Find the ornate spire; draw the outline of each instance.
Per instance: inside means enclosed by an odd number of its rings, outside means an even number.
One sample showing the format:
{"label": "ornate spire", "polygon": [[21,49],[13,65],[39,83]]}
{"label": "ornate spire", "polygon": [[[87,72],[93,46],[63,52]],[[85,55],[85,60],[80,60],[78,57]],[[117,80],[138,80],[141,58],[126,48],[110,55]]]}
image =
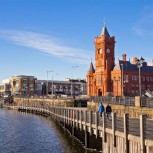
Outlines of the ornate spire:
{"label": "ornate spire", "polygon": [[110,36],[107,30],[105,23],[104,22],[104,27],[103,28],[100,36],[105,35],[109,37],[110,37]]}
{"label": "ornate spire", "polygon": [[90,67],[88,71],[89,72],[90,72],[94,73],[95,71],[92,61],[92,58],[91,60]]}

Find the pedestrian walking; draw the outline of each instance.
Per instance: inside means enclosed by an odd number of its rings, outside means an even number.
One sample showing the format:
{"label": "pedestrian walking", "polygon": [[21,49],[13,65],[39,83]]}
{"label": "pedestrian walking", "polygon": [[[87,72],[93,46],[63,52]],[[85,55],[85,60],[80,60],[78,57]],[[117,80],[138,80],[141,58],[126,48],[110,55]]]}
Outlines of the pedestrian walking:
{"label": "pedestrian walking", "polygon": [[106,108],[106,116],[108,120],[110,119],[112,110],[110,105],[108,104]]}
{"label": "pedestrian walking", "polygon": [[104,112],[104,107],[102,103],[101,103],[98,109],[98,111],[101,117],[102,117],[102,113]]}

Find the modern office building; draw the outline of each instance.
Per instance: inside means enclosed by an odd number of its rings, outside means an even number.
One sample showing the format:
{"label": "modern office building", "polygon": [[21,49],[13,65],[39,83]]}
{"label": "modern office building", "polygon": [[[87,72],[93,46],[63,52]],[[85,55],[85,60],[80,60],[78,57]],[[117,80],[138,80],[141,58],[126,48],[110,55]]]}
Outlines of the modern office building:
{"label": "modern office building", "polygon": [[99,37],[96,37],[94,42],[95,46],[95,69],[91,60],[90,67],[87,73],[87,95],[90,96],[105,96],[109,95],[116,96],[141,96],[144,91],[148,90],[153,91],[153,66],[148,66],[147,64],[142,57],[140,59],[136,57],[134,57],[132,63],[131,61],[127,61],[126,57],[126,53],[122,55],[122,60],[118,60],[115,64],[115,37],[110,35],[105,25],[103,26],[102,32]]}
{"label": "modern office building", "polygon": [[19,75],[17,76],[11,76],[13,77],[9,78],[10,90],[13,95],[35,95],[36,91],[35,86],[36,88],[36,82],[37,78],[33,76]]}
{"label": "modern office building", "polygon": [[0,83],[0,96],[9,95],[11,94],[10,90],[10,86],[9,83]]}
{"label": "modern office building", "polygon": [[66,81],[52,80],[38,80],[36,81],[37,87],[36,89],[37,95],[46,95],[48,92],[48,95],[62,95],[60,94],[65,95],[85,95],[87,94],[86,89],[86,80],[80,79],[76,79],[70,80],[72,79],[66,79]]}
{"label": "modern office building", "polygon": [[40,96],[42,95],[46,96],[47,95],[62,95],[60,94],[67,95],[85,95],[87,94],[86,89],[86,80],[82,79],[72,79],[74,80],[69,79],[69,78],[64,81],[54,80],[37,80],[37,78],[33,76],[19,75],[17,76],[13,76],[8,79],[2,81],[2,82],[0,85],[0,94],[3,95],[6,93],[12,95],[35,96],[34,95]]}

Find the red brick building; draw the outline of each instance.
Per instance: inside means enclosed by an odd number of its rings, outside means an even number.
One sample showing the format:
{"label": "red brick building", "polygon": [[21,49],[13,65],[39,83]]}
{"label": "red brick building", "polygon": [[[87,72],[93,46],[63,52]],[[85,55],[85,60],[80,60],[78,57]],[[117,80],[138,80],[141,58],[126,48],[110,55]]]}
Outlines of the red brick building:
{"label": "red brick building", "polygon": [[[139,59],[136,57],[134,57],[133,62],[127,61],[126,58],[126,54],[122,54],[122,60],[118,60],[116,64],[115,61],[115,38],[114,36],[110,36],[105,25],[103,26],[102,32],[100,36],[95,38],[94,45],[95,43],[95,69],[91,60],[89,71],[88,69],[87,76],[87,95],[90,96],[106,96],[110,94],[114,96],[119,96],[123,95],[128,96],[136,96],[141,94],[147,90],[153,91],[153,66],[148,66],[146,62],[139,63],[139,68],[138,65]],[[141,78],[140,80],[138,79]]]}

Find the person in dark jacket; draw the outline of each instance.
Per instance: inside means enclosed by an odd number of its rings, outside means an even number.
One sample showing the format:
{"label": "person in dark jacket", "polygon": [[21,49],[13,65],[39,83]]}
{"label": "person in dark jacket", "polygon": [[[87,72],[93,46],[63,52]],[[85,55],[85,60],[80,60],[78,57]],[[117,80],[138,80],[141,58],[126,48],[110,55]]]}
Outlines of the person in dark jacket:
{"label": "person in dark jacket", "polygon": [[104,107],[102,103],[101,103],[98,109],[98,111],[101,117],[102,117],[102,113],[104,112]]}
{"label": "person in dark jacket", "polygon": [[106,108],[106,115],[107,119],[110,119],[112,110],[110,105],[108,104]]}

